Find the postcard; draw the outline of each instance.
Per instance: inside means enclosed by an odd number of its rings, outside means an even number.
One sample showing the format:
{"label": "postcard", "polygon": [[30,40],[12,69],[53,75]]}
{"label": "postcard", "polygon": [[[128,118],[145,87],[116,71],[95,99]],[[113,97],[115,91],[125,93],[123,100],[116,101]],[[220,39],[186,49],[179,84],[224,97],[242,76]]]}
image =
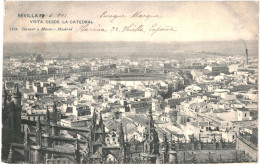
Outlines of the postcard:
{"label": "postcard", "polygon": [[7,163],[207,163],[242,163],[247,162],[256,163],[258,159],[258,21],[259,5],[257,1],[197,1],[191,2],[181,1],[47,1],[4,1],[4,23],[2,81],[2,138],[1,161]]}

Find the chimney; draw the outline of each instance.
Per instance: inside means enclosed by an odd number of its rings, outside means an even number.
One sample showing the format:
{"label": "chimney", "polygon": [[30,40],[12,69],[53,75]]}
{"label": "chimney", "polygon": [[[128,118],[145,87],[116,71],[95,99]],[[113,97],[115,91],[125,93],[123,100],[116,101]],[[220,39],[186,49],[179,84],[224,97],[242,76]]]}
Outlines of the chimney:
{"label": "chimney", "polygon": [[248,65],[248,50],[246,46],[246,65]]}

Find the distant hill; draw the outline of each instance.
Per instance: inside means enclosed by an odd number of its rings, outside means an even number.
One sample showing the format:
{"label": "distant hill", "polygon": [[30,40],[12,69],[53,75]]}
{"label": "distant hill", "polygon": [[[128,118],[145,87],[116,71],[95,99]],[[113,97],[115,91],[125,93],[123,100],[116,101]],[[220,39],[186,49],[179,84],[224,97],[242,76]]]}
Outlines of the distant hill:
{"label": "distant hill", "polygon": [[[178,59],[179,58],[191,58],[212,56],[230,56],[245,55],[245,47],[242,41],[205,41],[203,42],[170,42],[164,43],[142,42],[81,42],[65,43],[61,42],[55,43],[4,43],[4,56],[21,56],[21,57],[30,55],[34,53],[41,54],[45,57],[50,57],[59,56],[66,57],[70,56],[75,57],[93,57],[116,56],[131,56],[154,57],[170,57]],[[249,57],[258,57],[258,41],[246,41],[249,53]]]}

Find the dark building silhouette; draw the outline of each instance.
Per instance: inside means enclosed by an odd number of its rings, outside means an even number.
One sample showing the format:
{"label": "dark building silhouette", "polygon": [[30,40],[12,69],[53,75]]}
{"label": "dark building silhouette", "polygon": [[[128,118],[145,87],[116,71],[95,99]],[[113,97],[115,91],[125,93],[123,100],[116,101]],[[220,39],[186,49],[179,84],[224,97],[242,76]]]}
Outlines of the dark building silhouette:
{"label": "dark building silhouette", "polygon": [[[36,121],[29,121],[27,120],[16,122],[17,126],[21,128],[21,124],[25,125],[24,131],[22,134],[20,129],[20,132],[24,138],[22,142],[21,137],[16,139],[17,136],[8,141],[8,145],[5,146],[5,157],[1,159],[9,163],[22,162],[35,163],[42,162],[51,163],[59,161],[67,163],[77,163],[102,162],[106,161],[109,154],[115,157],[115,160],[119,162],[127,162],[130,160],[129,145],[124,139],[124,133],[122,125],[120,123],[119,132],[119,146],[107,146],[105,142],[105,128],[103,123],[102,114],[100,114],[98,119],[96,112],[94,112],[90,129],[73,127],[68,127],[62,126],[57,123],[57,110],[56,103],[54,103],[52,114],[47,108],[44,122],[41,122],[39,116]],[[82,136],[82,139],[74,138],[68,138],[60,135],[61,129]],[[72,145],[74,147],[67,150],[60,149],[64,143]],[[19,129],[11,130],[10,131],[7,136],[12,136],[13,132],[19,130]],[[20,90],[16,90],[13,95],[17,97]],[[87,146],[87,147],[86,152],[82,152],[82,148]],[[12,118],[10,120],[14,119],[11,115],[6,118]]]}
{"label": "dark building silhouette", "polygon": [[89,146],[90,148],[89,153],[89,157],[88,162],[102,162],[106,161],[108,155],[110,154],[114,156],[118,162],[125,162],[129,161],[130,157],[129,150],[129,145],[125,142],[124,137],[123,127],[121,123],[119,129],[119,147],[114,146],[110,147],[105,144],[105,127],[103,123],[102,115],[100,112],[99,119],[98,121],[97,117],[98,117],[95,111],[94,111],[91,128],[90,131],[90,139]]}
{"label": "dark building silhouette", "polygon": [[154,122],[152,115],[152,111],[150,108],[148,116],[148,121],[147,125],[146,130],[144,133],[144,140],[143,147],[143,151],[141,155],[143,160],[147,162],[155,163],[158,155],[159,155],[159,141],[158,134],[155,129]]}
{"label": "dark building silhouette", "polygon": [[9,148],[11,143],[13,142],[17,143],[21,143],[22,136],[21,135],[21,94],[19,91],[18,84],[15,84],[14,90],[12,92],[8,91],[7,91],[5,83],[4,84],[3,92],[2,117],[2,160],[7,159]]}
{"label": "dark building silhouette", "polygon": [[246,46],[246,56],[245,60],[247,60],[245,62],[247,66],[248,64],[248,50]]}
{"label": "dark building silhouette", "polygon": [[104,160],[104,157],[102,153],[102,148],[105,143],[105,128],[103,123],[102,114],[100,114],[99,122],[97,125],[97,115],[95,111],[94,112],[92,122],[90,136],[91,134],[91,139],[89,144],[90,146],[90,161],[93,162],[100,162]]}

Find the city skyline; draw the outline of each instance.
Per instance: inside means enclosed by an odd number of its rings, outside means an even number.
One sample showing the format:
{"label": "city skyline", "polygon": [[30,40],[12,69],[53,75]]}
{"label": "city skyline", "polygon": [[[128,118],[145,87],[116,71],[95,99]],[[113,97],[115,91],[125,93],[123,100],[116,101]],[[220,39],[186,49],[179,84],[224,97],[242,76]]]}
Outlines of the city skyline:
{"label": "city skyline", "polygon": [[66,56],[70,55],[76,57],[77,55],[81,55],[85,54],[86,57],[93,55],[110,56],[117,56],[136,55],[146,57],[159,57],[163,55],[165,57],[174,57],[179,56],[177,59],[182,56],[185,58],[189,56],[200,57],[199,54],[205,57],[205,55],[201,54],[202,52],[207,53],[213,57],[215,54],[215,56],[244,55],[246,46],[249,52],[249,56],[254,58],[258,56],[258,46],[256,41],[247,41],[239,40],[237,41],[218,41],[188,42],[167,42],[163,43],[159,42],[121,42],[117,41],[95,42],[79,42],[67,43],[63,42],[41,43],[8,43],[4,44],[4,55],[17,55],[17,53],[23,56],[24,55],[34,53],[39,53],[45,55],[51,54],[51,56],[55,55]]}

